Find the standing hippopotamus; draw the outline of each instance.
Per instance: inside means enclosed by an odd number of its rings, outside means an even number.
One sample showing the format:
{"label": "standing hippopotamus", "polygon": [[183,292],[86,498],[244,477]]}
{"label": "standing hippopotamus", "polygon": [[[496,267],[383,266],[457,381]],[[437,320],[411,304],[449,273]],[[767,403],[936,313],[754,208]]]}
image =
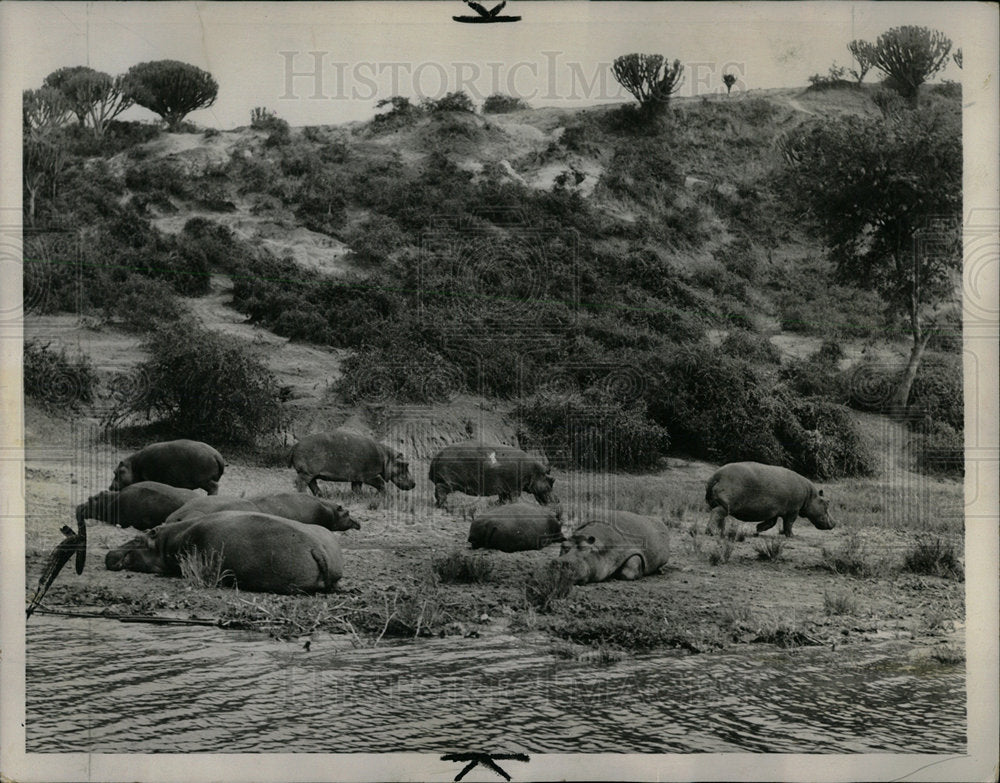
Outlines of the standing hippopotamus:
{"label": "standing hippopotamus", "polygon": [[709,480],[706,487],[706,500],[712,510],[707,532],[712,532],[712,523],[717,524],[720,535],[724,533],[727,515],[743,521],[760,523],[756,526],[758,534],[773,527],[780,516],[783,522],[782,531],[786,537],[792,536],[792,525],[798,516],[807,517],[817,529],[828,530],[835,528],[835,523],[828,513],[829,502],[811,481],[791,470],[782,467],[752,462],[728,463],[717,470]]}
{"label": "standing hippopotamus", "polygon": [[564,542],[558,562],[571,569],[577,584],[603,581],[611,577],[630,580],[655,573],[667,562],[669,552],[668,531],[662,522],[625,511],[610,511],[576,529],[568,540]]}
{"label": "standing hippopotamus", "polygon": [[207,444],[197,441],[181,439],[149,445],[121,461],[115,471],[115,477],[109,489],[117,491],[141,481],[157,481],[171,486],[192,489],[203,488],[210,496],[218,493],[218,481],[224,472],[225,461],[219,452]]}
{"label": "standing hippopotamus", "polygon": [[220,573],[231,572],[227,580],[240,590],[289,594],[333,591],[343,572],[342,556],[336,534],[317,526],[255,512],[223,511],[196,518],[162,525],[108,553],[105,562],[109,571],[126,570],[175,576],[181,575],[179,559],[186,552],[217,553],[221,556]]}
{"label": "standing hippopotamus", "polygon": [[375,487],[379,492],[384,491],[387,481],[392,481],[399,489],[410,490],[416,485],[409,472],[409,466],[402,454],[365,436],[343,430],[337,430],[329,433],[318,433],[307,436],[293,446],[288,464],[296,470],[299,484],[308,486],[314,496],[319,494],[317,479],[329,481],[349,481],[353,491],[359,491],[363,483]]}
{"label": "standing hippopotamus", "polygon": [[475,518],[470,527],[468,539],[473,549],[478,548],[494,549],[505,552],[515,552],[541,549],[551,543],[562,540],[560,519],[562,511],[557,507],[543,508],[533,504],[516,503],[487,510]]}
{"label": "standing hippopotamus", "polygon": [[203,496],[190,489],[185,489],[153,481],[141,481],[130,485],[119,491],[103,490],[76,507],[76,520],[81,523],[84,519],[97,519],[107,523],[144,530],[160,525],[173,513],[190,501]]}
{"label": "standing hippopotamus", "polygon": [[197,496],[167,516],[166,523],[185,520],[224,510],[234,510],[258,512],[294,520],[306,524],[317,525],[332,531],[360,530],[360,524],[351,517],[349,511],[331,501],[296,492],[290,492],[247,498],[237,498],[221,496]]}
{"label": "standing hippopotamus", "polygon": [[531,493],[539,503],[544,505],[557,500],[552,491],[554,480],[549,473],[549,467],[539,459],[511,446],[485,444],[477,441],[466,441],[445,447],[435,455],[430,466],[429,477],[434,484],[436,505],[441,508],[450,492],[459,491],[469,495],[484,496],[498,495],[501,503],[510,502],[525,492]]}

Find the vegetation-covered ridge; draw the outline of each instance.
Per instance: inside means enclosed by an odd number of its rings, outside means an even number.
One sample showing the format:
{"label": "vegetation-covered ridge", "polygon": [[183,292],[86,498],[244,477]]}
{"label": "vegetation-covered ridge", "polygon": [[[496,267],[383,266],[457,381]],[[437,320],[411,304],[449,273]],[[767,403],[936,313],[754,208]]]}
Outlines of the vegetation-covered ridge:
{"label": "vegetation-covered ridge", "polygon": [[[232,308],[277,334],[348,352],[330,392],[343,404],[442,404],[463,393],[507,404],[521,424],[520,438],[567,467],[646,469],[671,451],[721,462],[745,459],[784,464],[818,478],[869,474],[876,468],[872,449],[847,407],[904,414],[926,442],[928,470],[956,471],[961,461],[960,319],[954,303],[960,255],[954,221],[941,221],[918,265],[910,264],[904,250],[922,238],[929,218],[961,213],[960,98],[951,87],[918,85],[894,102],[883,85],[668,101],[679,66],[631,55],[616,64],[616,78],[632,80],[641,108],[529,109],[508,96],[491,96],[480,113],[462,92],[417,104],[392,95],[368,124],[294,129],[267,109],[254,109],[250,127],[226,133],[183,125],[184,108],[215,98],[211,82],[185,70],[193,95],[157,96],[157,73],[174,66],[145,64],[115,89],[158,110],[173,131],[113,119],[66,124],[69,102],[59,79],[25,95],[25,300],[32,312],[83,311],[115,327],[146,335],[157,351],[141,372],[158,380],[155,401],[147,383],[117,384],[143,393],[123,394],[109,424],[152,413],[179,431],[225,442],[257,441],[282,426],[282,386],[251,355],[240,365],[260,401],[245,401],[223,424],[184,408],[182,384],[194,376],[213,384],[213,357],[250,349],[236,344],[198,351],[220,339],[197,327],[164,334],[161,325],[194,320],[182,298],[207,295],[215,275],[232,279]],[[795,358],[777,351],[780,338],[814,341],[815,349]],[[653,85],[646,91],[629,69],[654,65]],[[899,350],[899,338],[910,340],[909,361],[884,361]],[[33,362],[42,375],[70,357],[57,356]],[[303,263],[302,243],[317,251]]]}

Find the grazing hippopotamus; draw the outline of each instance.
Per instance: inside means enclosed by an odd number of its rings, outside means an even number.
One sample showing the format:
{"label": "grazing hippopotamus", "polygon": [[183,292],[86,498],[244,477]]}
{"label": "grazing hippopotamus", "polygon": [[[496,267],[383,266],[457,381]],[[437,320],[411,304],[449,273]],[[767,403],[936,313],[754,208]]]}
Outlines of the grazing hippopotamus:
{"label": "grazing hippopotamus", "polygon": [[290,594],[333,591],[343,572],[342,557],[337,535],[320,527],[257,512],[222,511],[191,519],[162,525],[108,553],[104,562],[110,571],[125,570],[174,576],[182,574],[179,559],[183,554],[196,550],[201,553],[216,552],[221,556],[220,573],[230,572],[225,581],[241,590]]}
{"label": "grazing hippopotamus", "polygon": [[709,480],[706,487],[706,500],[712,510],[707,532],[712,533],[712,523],[717,524],[720,535],[724,533],[726,516],[730,516],[743,521],[760,523],[755,526],[758,534],[773,527],[780,516],[782,520],[782,533],[789,538],[792,534],[792,525],[798,516],[805,516],[820,530],[830,530],[836,526],[828,511],[829,502],[810,480],[791,470],[782,467],[752,462],[727,463],[717,470]]}
{"label": "grazing hippopotamus", "polygon": [[103,490],[75,508],[78,523],[86,519],[96,519],[107,523],[144,530],[163,524],[169,516],[190,501],[203,496],[193,490],[181,488],[153,481],[142,481],[129,485],[120,491]]}
{"label": "grazing hippopotamus", "polygon": [[667,528],[657,520],[624,511],[610,511],[582,525],[563,544],[558,562],[571,570],[577,584],[603,581],[611,577],[630,580],[655,573],[667,562],[669,549]]}
{"label": "grazing hippopotamus", "polygon": [[562,511],[557,507],[542,507],[525,503],[516,503],[487,510],[475,518],[470,527],[468,539],[473,549],[478,548],[494,549],[505,552],[515,552],[541,549],[551,543],[562,540],[560,519]]}
{"label": "grazing hippopotamus", "polygon": [[483,444],[477,441],[466,441],[445,447],[435,455],[430,466],[429,477],[434,484],[436,505],[442,508],[449,493],[455,491],[476,496],[498,496],[501,503],[511,502],[525,492],[529,492],[543,505],[557,501],[552,491],[554,481],[545,462],[513,446]]}
{"label": "grazing hippopotamus", "polygon": [[385,490],[387,480],[392,482],[401,489],[410,490],[416,485],[409,472],[409,465],[401,453],[362,435],[343,430],[337,430],[329,433],[318,433],[307,436],[293,446],[288,464],[296,470],[299,486],[307,485],[314,495],[319,495],[317,479],[329,481],[349,481],[353,491],[359,491],[364,483],[375,488],[380,492]]}
{"label": "grazing hippopotamus", "polygon": [[237,498],[221,496],[197,496],[167,516],[166,523],[185,520],[224,510],[234,510],[258,512],[294,520],[306,524],[317,525],[332,531],[360,530],[360,524],[351,517],[348,510],[328,500],[297,492],[290,492],[247,498]]}
{"label": "grazing hippopotamus", "polygon": [[225,461],[219,452],[207,444],[197,441],[183,439],[152,444],[121,461],[115,471],[114,480],[108,489],[118,491],[140,481],[157,481],[171,486],[192,489],[203,488],[210,496],[218,493],[218,481],[224,472]]}

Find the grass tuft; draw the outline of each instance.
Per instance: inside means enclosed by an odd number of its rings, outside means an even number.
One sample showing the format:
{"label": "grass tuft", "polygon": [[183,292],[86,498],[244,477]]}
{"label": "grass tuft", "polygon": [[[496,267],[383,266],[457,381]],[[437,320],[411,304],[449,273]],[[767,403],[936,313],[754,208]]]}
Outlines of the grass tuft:
{"label": "grass tuft", "polygon": [[528,604],[539,612],[548,612],[553,606],[554,602],[568,596],[575,582],[573,571],[564,564],[557,561],[551,561],[544,566],[537,568],[529,578],[524,588],[525,598]]}
{"label": "grass tuft", "polygon": [[713,548],[708,554],[708,559],[711,565],[718,565],[721,563],[728,563],[734,550],[734,544],[732,539],[727,538],[723,538],[716,541]]}
{"label": "grass tuft", "polygon": [[858,603],[855,597],[850,593],[846,591],[824,591],[824,610],[827,615],[855,615],[858,610]]}
{"label": "grass tuft", "polygon": [[432,564],[432,568],[442,583],[483,583],[489,581],[494,568],[494,562],[484,555],[469,555],[458,551],[454,551],[443,557],[435,559]]}
{"label": "grass tuft", "polygon": [[955,579],[960,581],[964,580],[964,570],[961,564],[955,545],[950,541],[938,537],[922,539],[906,554],[904,562],[904,569],[911,572]]}
{"label": "grass tuft", "polygon": [[776,561],[780,557],[786,542],[784,539],[777,537],[755,540],[754,548],[757,553],[758,560],[771,561]]}
{"label": "grass tuft", "polygon": [[199,550],[196,546],[178,555],[178,564],[183,578],[198,588],[214,588],[220,586],[223,582],[235,584],[235,576],[231,570],[222,570],[223,552],[219,550]]}

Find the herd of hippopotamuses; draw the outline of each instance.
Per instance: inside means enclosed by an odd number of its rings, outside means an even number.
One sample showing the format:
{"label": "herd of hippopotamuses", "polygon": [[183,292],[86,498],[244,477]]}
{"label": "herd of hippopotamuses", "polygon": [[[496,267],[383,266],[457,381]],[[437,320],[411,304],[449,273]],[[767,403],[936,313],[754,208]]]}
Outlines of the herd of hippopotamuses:
{"label": "herd of hippopotamuses", "polygon": [[[306,436],[292,447],[288,463],[295,471],[298,491],[247,498],[220,496],[218,492],[226,461],[216,449],[200,441],[180,440],[151,444],[118,463],[110,489],[97,493],[76,508],[77,532],[64,526],[65,539],[54,551],[29,610],[29,615],[62,566],[75,554],[77,572],[82,572],[86,551],[86,519],[138,529],[142,534],[106,555],[107,569],[180,576],[182,555],[194,549],[218,554],[231,582],[242,590],[291,594],[333,591],[344,572],[337,532],[361,528],[344,507],[320,496],[317,481],[348,482],[355,491],[367,484],[383,492],[390,481],[403,491],[416,486],[407,461],[400,452],[357,433],[342,430]],[[514,447],[469,441],[446,446],[432,458],[429,473],[437,506],[442,508],[450,492],[499,497],[499,504],[474,517],[467,537],[471,547],[513,552],[536,550],[561,541],[560,563],[570,569],[576,583],[599,582],[610,578],[635,579],[658,572],[668,559],[667,527],[660,521],[626,511],[610,511],[588,517],[573,530],[564,525],[552,475],[546,462]],[[827,500],[811,481],[787,468],[741,461],[721,466],[707,482],[706,500],[711,510],[709,529],[724,534],[727,517],[757,524],[758,534],[782,520],[782,534],[792,536],[792,523],[801,515],[823,531],[834,528]],[[525,491],[534,497],[538,505],[518,501]]]}

